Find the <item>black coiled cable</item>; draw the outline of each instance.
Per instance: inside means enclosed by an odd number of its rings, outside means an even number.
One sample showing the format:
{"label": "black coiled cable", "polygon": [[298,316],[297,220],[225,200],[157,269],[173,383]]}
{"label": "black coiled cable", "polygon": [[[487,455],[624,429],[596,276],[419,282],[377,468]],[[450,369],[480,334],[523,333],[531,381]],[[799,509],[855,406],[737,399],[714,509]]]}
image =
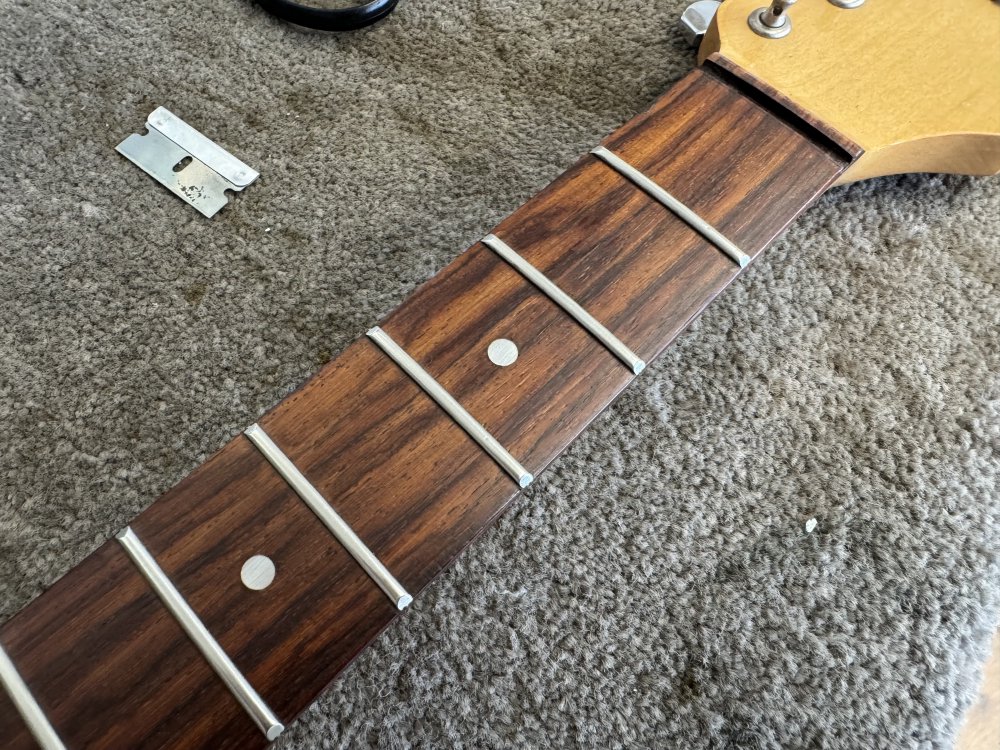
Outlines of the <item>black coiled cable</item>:
{"label": "black coiled cable", "polygon": [[257,0],[258,4],[264,9],[277,17],[294,24],[323,31],[347,31],[359,29],[375,23],[391,13],[399,0],[374,0],[355,7],[335,9],[325,9],[304,5],[288,0]]}

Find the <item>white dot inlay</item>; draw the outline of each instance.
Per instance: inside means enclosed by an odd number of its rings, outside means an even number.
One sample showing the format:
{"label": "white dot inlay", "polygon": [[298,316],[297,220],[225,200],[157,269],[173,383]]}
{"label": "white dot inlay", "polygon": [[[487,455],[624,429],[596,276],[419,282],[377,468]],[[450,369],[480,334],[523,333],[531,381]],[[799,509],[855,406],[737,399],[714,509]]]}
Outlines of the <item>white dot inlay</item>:
{"label": "white dot inlay", "polygon": [[490,361],[499,366],[505,367],[515,362],[518,356],[518,350],[516,345],[511,341],[507,339],[497,339],[490,343],[487,353]]}
{"label": "white dot inlay", "polygon": [[254,591],[266,589],[274,580],[276,569],[272,560],[264,555],[255,555],[247,560],[244,564],[241,571],[241,580],[246,587]]}

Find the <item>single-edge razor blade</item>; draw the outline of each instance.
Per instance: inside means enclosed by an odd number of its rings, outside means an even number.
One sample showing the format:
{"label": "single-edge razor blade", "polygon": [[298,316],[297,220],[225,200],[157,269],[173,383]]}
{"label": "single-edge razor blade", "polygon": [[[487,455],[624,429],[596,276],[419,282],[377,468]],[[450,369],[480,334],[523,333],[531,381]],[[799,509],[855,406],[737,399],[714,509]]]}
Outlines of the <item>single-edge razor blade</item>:
{"label": "single-edge razor blade", "polygon": [[226,190],[241,191],[259,177],[259,173],[164,108],[159,107],[148,116],[146,123],[147,133],[130,135],[116,147],[117,151],[134,163],[176,195],[194,207],[207,217],[211,217],[228,203]]}

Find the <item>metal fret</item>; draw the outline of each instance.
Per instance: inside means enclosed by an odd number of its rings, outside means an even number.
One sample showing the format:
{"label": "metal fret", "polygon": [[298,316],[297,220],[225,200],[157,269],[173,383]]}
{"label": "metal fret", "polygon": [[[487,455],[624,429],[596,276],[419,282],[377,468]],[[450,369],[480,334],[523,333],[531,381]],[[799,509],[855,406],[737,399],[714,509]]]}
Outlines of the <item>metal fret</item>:
{"label": "metal fret", "polygon": [[637,375],[645,368],[645,362],[574,300],[550,280],[541,272],[495,235],[491,234],[482,239],[483,243],[499,255],[546,295],[621,360]]}
{"label": "metal fret", "polygon": [[590,152],[652,196],[735,261],[742,268],[749,264],[751,257],[687,206],[641,172],[605,147],[597,147]]}
{"label": "metal fret", "polygon": [[397,609],[402,610],[412,602],[412,597],[336,511],[258,424],[254,424],[243,433],[255,445],[274,468],[367,573],[393,602]]}
{"label": "metal fret", "polygon": [[163,571],[140,539],[129,526],[115,536],[147,581],[210,665],[269,741],[277,738],[284,731],[284,726],[245,678]]}
{"label": "metal fret", "polygon": [[367,332],[368,336],[398,365],[461,427],[506,471],[515,479],[521,488],[527,487],[533,480],[533,476],[446,390],[383,330],[379,327],[374,327]]}
{"label": "metal fret", "polygon": [[4,687],[31,734],[43,750],[66,750],[64,745],[18,672],[15,665],[0,644],[0,684]]}

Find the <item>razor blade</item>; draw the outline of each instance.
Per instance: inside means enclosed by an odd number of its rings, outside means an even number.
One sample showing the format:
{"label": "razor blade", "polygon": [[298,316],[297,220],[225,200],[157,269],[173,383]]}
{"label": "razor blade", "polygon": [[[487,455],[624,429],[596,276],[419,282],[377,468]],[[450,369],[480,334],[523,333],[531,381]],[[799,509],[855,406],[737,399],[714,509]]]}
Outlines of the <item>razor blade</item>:
{"label": "razor blade", "polygon": [[141,168],[165,187],[207,217],[212,217],[229,202],[225,191],[241,192],[259,177],[259,173],[164,108],[159,106],[148,117],[146,123],[147,134],[131,134],[116,147],[117,151]]}

